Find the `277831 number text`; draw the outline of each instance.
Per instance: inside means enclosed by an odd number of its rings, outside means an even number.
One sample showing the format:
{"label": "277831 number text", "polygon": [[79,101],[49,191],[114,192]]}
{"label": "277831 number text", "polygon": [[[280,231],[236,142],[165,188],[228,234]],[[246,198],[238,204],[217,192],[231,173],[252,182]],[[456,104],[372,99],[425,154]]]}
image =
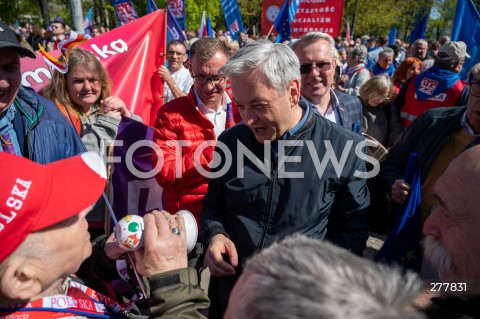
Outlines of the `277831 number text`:
{"label": "277831 number text", "polygon": [[431,289],[430,287],[430,291],[435,292],[442,292],[440,291],[449,292],[466,292],[467,290],[466,283],[430,283]]}

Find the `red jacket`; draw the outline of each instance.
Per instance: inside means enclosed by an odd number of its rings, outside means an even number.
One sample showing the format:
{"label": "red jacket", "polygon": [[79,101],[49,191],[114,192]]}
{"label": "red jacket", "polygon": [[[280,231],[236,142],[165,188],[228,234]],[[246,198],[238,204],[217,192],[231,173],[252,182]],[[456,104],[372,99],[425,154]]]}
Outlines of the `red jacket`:
{"label": "red jacket", "polygon": [[[212,160],[214,148],[216,141],[214,126],[198,108],[193,86],[188,95],[172,100],[159,109],[155,123],[154,142],[159,146],[163,153],[163,164],[156,178],[158,182],[163,188],[163,208],[172,214],[181,209],[186,209],[193,213],[199,226],[200,220],[199,216],[202,209],[201,201],[207,190],[209,180],[198,172],[194,163],[194,156],[196,148],[206,141],[213,141],[212,145],[204,148],[199,157],[199,163],[208,172],[208,163]],[[182,154],[178,169],[176,165],[176,151],[178,147],[166,145],[168,140],[173,141],[190,141],[191,145],[182,147]],[[232,104],[235,122],[239,120],[237,107]],[[157,165],[158,158],[154,153],[153,166]],[[182,177],[178,176],[180,172]]]}
{"label": "red jacket", "polygon": [[400,117],[405,127],[408,127],[412,122],[416,118],[428,110],[439,107],[456,106],[461,97],[464,86],[464,84],[459,80],[448,90],[431,98],[421,101],[416,97],[415,88],[415,84],[416,76],[415,76],[406,84],[407,86],[405,93],[405,103],[400,109]]}

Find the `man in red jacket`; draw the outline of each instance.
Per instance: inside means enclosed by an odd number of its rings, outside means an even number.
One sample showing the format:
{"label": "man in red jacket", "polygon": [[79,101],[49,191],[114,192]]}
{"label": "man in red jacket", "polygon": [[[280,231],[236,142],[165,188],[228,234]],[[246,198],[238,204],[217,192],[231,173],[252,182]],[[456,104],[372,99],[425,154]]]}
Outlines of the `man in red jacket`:
{"label": "man in red jacket", "polygon": [[465,87],[459,76],[466,58],[470,57],[466,52],[466,44],[461,41],[456,42],[447,42],[441,47],[432,67],[407,82],[399,93],[395,101],[396,112],[406,128],[419,116],[429,109],[440,107],[465,105],[468,97],[468,89],[464,89]]}
{"label": "man in red jacket", "polygon": [[[225,92],[227,83],[226,77],[218,72],[219,68],[226,63],[230,55],[225,43],[215,38],[209,38],[205,37],[195,42],[192,46],[190,52],[190,72],[194,82],[193,86],[187,96],[177,98],[164,105],[158,112],[155,127],[154,140],[159,146],[164,155],[155,156],[154,165],[163,160],[163,164],[156,178],[158,182],[164,189],[163,205],[164,209],[173,213],[183,208],[193,213],[200,225],[199,217],[202,207],[201,201],[207,190],[208,182],[207,175],[217,137],[227,128],[234,125],[231,97]],[[191,253],[195,255],[201,253],[201,245]],[[195,262],[191,255],[190,262]]]}

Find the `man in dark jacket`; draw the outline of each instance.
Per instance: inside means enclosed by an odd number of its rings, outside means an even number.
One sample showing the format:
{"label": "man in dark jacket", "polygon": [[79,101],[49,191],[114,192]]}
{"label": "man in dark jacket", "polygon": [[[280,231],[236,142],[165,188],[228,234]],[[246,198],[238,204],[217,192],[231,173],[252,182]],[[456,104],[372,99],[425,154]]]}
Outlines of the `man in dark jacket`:
{"label": "man in dark jacket", "polygon": [[[422,221],[429,216],[432,206],[438,204],[438,200],[433,193],[433,186],[449,164],[455,158],[469,145],[473,143],[478,143],[480,131],[480,71],[474,74],[474,79],[470,84],[470,91],[466,107],[456,107],[438,108],[427,111],[415,120],[404,132],[397,143],[391,148],[388,156],[381,166],[381,176],[386,188],[390,193],[393,204],[403,205],[407,200],[410,192],[410,185],[404,181],[404,177],[410,152],[417,152],[420,164],[421,200],[421,209]],[[423,266],[422,276],[431,278],[435,273]]]}
{"label": "man in dark jacket", "polygon": [[286,46],[264,41],[256,41],[238,51],[220,71],[230,78],[235,102],[244,121],[224,132],[219,138],[216,150],[221,161],[211,164],[211,177],[201,216],[204,240],[207,247],[205,261],[212,275],[218,277],[222,310],[226,309],[229,293],[242,270],[242,263],[253,254],[292,233],[301,233],[321,240],[326,239],[359,255],[363,252],[368,235],[365,211],[369,204],[369,196],[364,176],[365,164],[361,157],[361,137],[316,114],[311,106],[300,99],[300,65],[294,53]]}
{"label": "man in dark jacket", "polygon": [[36,94],[34,90],[21,86],[20,56],[36,57],[32,52],[20,46],[13,31],[4,23],[0,21],[0,146],[0,151],[21,155],[39,163],[46,163],[69,157],[83,152],[84,148],[73,128],[52,102]]}
{"label": "man in dark jacket", "polygon": [[328,34],[317,32],[310,32],[300,38],[292,47],[300,62],[301,84],[301,91],[302,99],[307,101],[314,106],[313,111],[323,116],[331,121],[357,133],[362,133],[362,104],[358,98],[349,94],[331,89],[335,83],[335,71],[337,66],[337,62],[335,56],[335,47],[333,38]]}

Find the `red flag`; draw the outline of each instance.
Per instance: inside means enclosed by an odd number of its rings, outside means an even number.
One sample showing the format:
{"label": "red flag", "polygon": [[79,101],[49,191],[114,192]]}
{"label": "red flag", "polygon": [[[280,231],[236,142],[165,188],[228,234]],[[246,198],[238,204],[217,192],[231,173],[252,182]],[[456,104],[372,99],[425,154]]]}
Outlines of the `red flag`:
{"label": "red flag", "polygon": [[[112,95],[122,99],[130,111],[142,117],[143,123],[154,125],[157,108],[163,104],[163,84],[157,73],[158,67],[165,64],[166,38],[166,10],[158,10],[153,13],[82,43],[79,47],[91,52],[98,58],[109,74],[112,85]],[[22,84],[39,92],[50,80],[51,76],[42,59],[38,59],[21,58]],[[47,53],[52,56],[60,56],[59,50]]]}
{"label": "red flag", "polygon": [[205,11],[203,11],[202,16],[202,18],[200,26],[198,30],[199,39],[205,36],[208,36],[207,26],[206,24]]}
{"label": "red flag", "polygon": [[345,25],[346,32],[346,36],[348,45],[352,44],[351,43],[351,32],[349,23],[349,19],[347,16],[346,21],[346,27]]}
{"label": "red flag", "polygon": [[63,41],[58,44],[58,48],[63,56],[68,60],[71,51],[73,47],[87,41],[87,40],[83,35],[79,34],[74,31],[71,31],[68,39],[67,39]]}
{"label": "red flag", "polygon": [[60,61],[47,52],[45,50],[42,45],[39,45],[40,54],[42,55],[43,59],[47,65],[54,69],[63,74],[67,73],[68,69],[68,63],[65,61]]}

